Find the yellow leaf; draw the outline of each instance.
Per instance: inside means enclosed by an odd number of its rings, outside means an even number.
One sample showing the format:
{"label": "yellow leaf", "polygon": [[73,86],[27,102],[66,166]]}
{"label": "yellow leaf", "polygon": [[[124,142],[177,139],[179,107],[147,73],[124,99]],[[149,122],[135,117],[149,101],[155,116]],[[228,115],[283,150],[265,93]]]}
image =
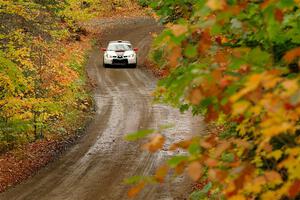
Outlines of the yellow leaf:
{"label": "yellow leaf", "polygon": [[288,81],[284,81],[282,84],[282,85],[285,89],[286,91],[282,93],[281,97],[282,96],[289,96],[293,94],[298,91],[299,87],[298,80],[286,80]]}
{"label": "yellow leaf", "polygon": [[189,164],[187,170],[190,177],[195,181],[199,180],[203,174],[203,168],[201,164],[199,162],[195,161],[196,162],[191,162],[193,163]]}
{"label": "yellow leaf", "polygon": [[260,177],[257,177],[252,181],[246,184],[245,190],[250,193],[250,192],[253,193],[260,193],[262,189],[262,186],[266,184],[266,178],[262,176],[258,176]]}
{"label": "yellow leaf", "polygon": [[251,106],[250,102],[246,101],[240,101],[238,102],[233,104],[233,115],[238,115],[242,114]]}
{"label": "yellow leaf", "polygon": [[227,199],[230,200],[246,200],[246,198],[242,195],[235,195],[229,198]]}
{"label": "yellow leaf", "polygon": [[263,129],[262,130],[262,134],[266,136],[275,136],[281,133],[287,132],[288,131],[295,126],[291,123],[287,122],[283,122],[280,124],[274,124],[270,126]]}
{"label": "yellow leaf", "polygon": [[268,90],[269,89],[271,89],[275,87],[282,79],[280,76],[281,74],[279,72],[275,72],[271,71],[273,72],[265,73],[264,78],[262,82],[264,88]]}
{"label": "yellow leaf", "polygon": [[273,200],[277,200],[281,198],[282,197],[278,195],[277,192],[273,191],[267,191],[266,193],[262,194],[261,199],[264,200],[271,200],[269,199]]}
{"label": "yellow leaf", "polygon": [[176,24],[174,25],[173,25],[169,28],[171,29],[173,34],[177,37],[186,33],[187,31],[188,33],[188,29],[186,25]]}
{"label": "yellow leaf", "polygon": [[245,95],[254,90],[257,89],[261,82],[263,78],[262,74],[255,74],[251,76],[250,77],[246,83],[244,88],[236,94],[231,97],[230,100],[233,102],[235,102]]}
{"label": "yellow leaf", "polygon": [[290,180],[295,179],[300,179],[300,161],[296,158],[300,155],[299,154],[293,155],[293,153],[297,153],[298,152],[298,148],[287,149],[286,153],[290,153],[288,157],[289,158],[287,158],[278,164],[278,167],[281,168],[285,168],[287,169],[289,174],[289,178]]}
{"label": "yellow leaf", "polygon": [[253,114],[255,116],[256,116],[260,115],[262,111],[262,107],[258,105],[254,105],[256,106],[252,106],[249,108],[249,112]]}
{"label": "yellow leaf", "polygon": [[269,158],[276,158],[274,159],[279,160],[281,157],[283,153],[281,150],[278,150],[271,152],[266,156]]}

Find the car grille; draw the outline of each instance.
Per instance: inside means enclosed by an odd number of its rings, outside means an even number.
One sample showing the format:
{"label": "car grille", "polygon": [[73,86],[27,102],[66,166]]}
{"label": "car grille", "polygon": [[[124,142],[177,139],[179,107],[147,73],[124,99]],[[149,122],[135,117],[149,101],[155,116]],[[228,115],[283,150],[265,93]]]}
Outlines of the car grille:
{"label": "car grille", "polygon": [[113,60],[112,64],[115,65],[127,65],[128,64],[128,60],[126,59],[113,59]]}

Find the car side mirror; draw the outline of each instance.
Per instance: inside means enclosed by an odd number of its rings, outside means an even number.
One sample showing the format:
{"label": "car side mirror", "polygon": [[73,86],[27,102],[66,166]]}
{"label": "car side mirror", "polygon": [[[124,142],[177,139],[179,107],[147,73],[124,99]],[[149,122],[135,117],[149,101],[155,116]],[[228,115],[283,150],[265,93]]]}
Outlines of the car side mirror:
{"label": "car side mirror", "polygon": [[102,50],[104,52],[108,50],[105,48],[101,48],[101,52]]}
{"label": "car side mirror", "polygon": [[138,48],[134,48],[134,51],[137,52],[138,50]]}

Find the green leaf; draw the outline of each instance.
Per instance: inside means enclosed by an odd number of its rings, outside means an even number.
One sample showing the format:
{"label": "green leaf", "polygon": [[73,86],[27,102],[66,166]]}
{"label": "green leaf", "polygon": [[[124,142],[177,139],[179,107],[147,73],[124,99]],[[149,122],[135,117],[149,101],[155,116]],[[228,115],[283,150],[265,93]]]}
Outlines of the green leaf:
{"label": "green leaf", "polygon": [[229,96],[230,96],[236,93],[237,91],[240,87],[239,85],[235,84],[233,85],[231,85],[226,89],[225,94]]}
{"label": "green leaf", "polygon": [[159,128],[160,131],[172,128],[173,126],[174,128],[174,124],[168,124],[164,125],[161,125]]}
{"label": "green leaf", "polygon": [[197,55],[197,48],[194,46],[190,44],[185,48],[184,52],[185,56],[187,56],[189,58],[195,58]]}
{"label": "green leaf", "polygon": [[188,105],[190,104],[184,104],[179,106],[181,107],[179,108],[181,113],[182,113],[188,110],[190,106]]}
{"label": "green leaf", "polygon": [[209,183],[205,185],[205,187],[201,190],[194,191],[190,196],[190,199],[193,200],[201,200],[206,198],[207,197],[207,193],[209,192],[212,187],[212,183],[210,181]]}
{"label": "green leaf", "polygon": [[293,0],[283,0],[278,2],[278,7],[281,8],[286,8],[295,6],[295,1]]}
{"label": "green leaf", "polygon": [[155,130],[151,129],[147,130],[141,130],[133,133],[129,133],[129,134],[125,136],[125,139],[128,141],[134,141],[144,138],[149,135],[155,132]]}
{"label": "green leaf", "polygon": [[206,196],[206,194],[201,190],[196,190],[198,191],[194,191],[190,196],[190,200],[201,200],[205,198]]}
{"label": "green leaf", "polygon": [[174,168],[180,164],[182,162],[187,160],[189,158],[186,156],[176,156],[172,157],[172,158],[167,161],[169,162],[167,162],[170,167]]}
{"label": "green leaf", "polygon": [[252,63],[259,66],[263,66],[267,64],[270,60],[271,57],[269,53],[265,51],[263,51],[259,48],[254,48],[256,49],[252,49],[249,53],[247,57],[248,57],[247,59],[249,63]]}
{"label": "green leaf", "polygon": [[199,145],[195,143],[193,144],[191,144],[188,149],[189,153],[192,155],[198,155],[200,153],[200,149],[201,150]]}
{"label": "green leaf", "polygon": [[223,153],[221,157],[221,159],[225,162],[233,162],[234,160],[234,154],[232,153]]}
{"label": "green leaf", "polygon": [[212,188],[212,184],[210,181],[203,189],[203,191],[207,193],[208,192],[210,192],[208,191]]}
{"label": "green leaf", "polygon": [[141,182],[142,181],[148,182],[149,183],[153,183],[155,182],[153,178],[154,177],[146,176],[135,176],[128,178],[123,181],[125,183],[123,184],[128,184],[133,185]]}
{"label": "green leaf", "polygon": [[221,32],[222,34],[222,27],[218,24],[214,24],[212,27],[211,34],[216,35],[220,34]]}
{"label": "green leaf", "polygon": [[211,96],[210,98],[206,98],[201,101],[200,105],[203,107],[207,107],[213,103],[213,99]]}

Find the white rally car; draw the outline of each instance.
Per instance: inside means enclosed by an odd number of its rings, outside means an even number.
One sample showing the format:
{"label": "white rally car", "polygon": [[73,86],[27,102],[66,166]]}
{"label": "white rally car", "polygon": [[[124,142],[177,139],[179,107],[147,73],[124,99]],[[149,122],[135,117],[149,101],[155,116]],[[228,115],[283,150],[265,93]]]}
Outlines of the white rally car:
{"label": "white rally car", "polygon": [[137,66],[137,53],[135,53],[139,50],[136,48],[132,48],[132,44],[128,41],[123,41],[121,40],[117,41],[110,41],[107,48],[102,48],[102,51],[104,51],[103,64],[104,67],[113,66],[130,66],[128,65],[135,67]]}

